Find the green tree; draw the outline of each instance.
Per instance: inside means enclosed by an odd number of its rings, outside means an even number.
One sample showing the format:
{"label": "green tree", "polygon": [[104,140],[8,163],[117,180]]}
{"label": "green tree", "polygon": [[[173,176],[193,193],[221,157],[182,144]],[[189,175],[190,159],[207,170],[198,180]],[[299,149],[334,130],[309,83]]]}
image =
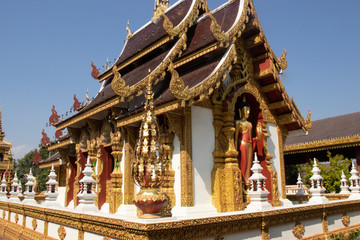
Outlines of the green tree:
{"label": "green tree", "polygon": [[[350,177],[349,168],[351,164],[351,160],[346,158],[342,155],[335,155],[333,158],[330,152],[328,152],[327,155],[329,159],[329,164],[321,164],[318,160],[318,166],[321,171],[321,175],[324,179],[324,185],[327,193],[336,192],[340,192],[342,170],[348,179]],[[301,174],[304,178],[304,184],[310,188],[311,187],[311,183],[310,179],[312,175],[313,175],[311,171],[313,167],[313,161],[310,162],[312,163],[299,166],[299,171],[303,174]]]}
{"label": "green tree", "polygon": [[[36,177],[40,191],[44,191],[46,188],[46,182],[48,179],[49,170],[45,168],[46,169],[41,169],[37,166],[34,164],[33,159],[35,155],[35,153],[32,149],[32,151],[28,152],[24,157],[18,160],[17,161],[16,171],[17,173],[18,178],[21,182],[23,191],[25,190],[26,177],[25,176],[29,173],[30,167],[32,170],[32,174]],[[44,159],[48,158],[49,154],[49,153],[46,148],[45,148],[41,146],[39,151],[39,155],[40,155],[42,159]]]}

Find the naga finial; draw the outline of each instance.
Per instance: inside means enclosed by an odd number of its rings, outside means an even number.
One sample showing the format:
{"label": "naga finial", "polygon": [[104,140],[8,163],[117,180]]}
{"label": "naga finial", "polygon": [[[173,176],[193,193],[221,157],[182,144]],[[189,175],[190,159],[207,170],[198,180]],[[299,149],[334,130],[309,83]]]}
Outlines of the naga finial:
{"label": "naga finial", "polygon": [[155,0],[154,9],[154,17],[153,15],[152,21],[155,21],[165,12],[169,5],[169,0]]}
{"label": "naga finial", "polygon": [[110,69],[109,68],[109,64],[108,66],[109,60],[107,57],[106,63],[105,67],[106,65],[106,70]]}
{"label": "naga finial", "polygon": [[311,112],[311,109],[309,108],[307,116],[305,120],[305,126],[309,131],[312,127]]}
{"label": "naga finial", "polygon": [[87,87],[86,98],[87,102],[89,102],[88,88]]}
{"label": "naga finial", "polygon": [[126,28],[127,34],[127,35],[126,39],[128,39],[133,35],[131,31],[130,32],[129,24],[129,20],[128,20]]}

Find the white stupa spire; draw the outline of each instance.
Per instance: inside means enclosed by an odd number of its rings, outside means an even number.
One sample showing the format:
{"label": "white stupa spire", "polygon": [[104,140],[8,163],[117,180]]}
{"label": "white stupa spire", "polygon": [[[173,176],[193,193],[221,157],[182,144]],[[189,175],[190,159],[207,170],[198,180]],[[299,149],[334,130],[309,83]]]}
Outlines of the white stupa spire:
{"label": "white stupa spire", "polygon": [[92,176],[93,172],[90,162],[90,158],[88,156],[87,161],[87,162],[83,171],[82,172],[84,175],[82,179],[80,181],[80,190],[77,196],[79,197],[79,204],[76,208],[76,209],[84,212],[85,211],[97,211],[97,208],[94,202],[95,197],[97,196],[94,190],[96,182]]}
{"label": "white stupa spire", "polygon": [[5,174],[4,172],[3,177],[1,181],[0,190],[0,200],[5,201],[3,200],[8,200],[7,195],[7,187]]}
{"label": "white stupa spire", "polygon": [[24,194],[25,198],[23,202],[23,203],[32,204],[36,204],[36,201],[34,200],[35,192],[34,188],[35,186],[34,179],[36,178],[32,175],[32,171],[30,167],[29,175],[28,173],[27,181],[25,185],[25,190]]}
{"label": "white stupa spire", "polygon": [[10,198],[11,201],[16,202],[20,202],[19,196],[21,196],[22,195],[21,190],[21,186],[18,182],[17,174],[15,171],[14,175],[13,182],[11,185]]}
{"label": "white stupa spire", "polygon": [[303,186],[303,184],[300,173],[298,173],[297,186],[297,191],[296,195],[303,195],[305,194]]}
{"label": "white stupa spire", "polygon": [[340,194],[350,194],[348,183],[346,176],[344,173],[344,171],[342,171],[341,179],[340,183],[341,181],[341,189]]}
{"label": "white stupa spire", "polygon": [[55,206],[60,207],[60,205],[57,201],[57,197],[59,193],[58,193],[57,189],[58,183],[56,180],[57,175],[56,174],[54,169],[54,165],[52,163],[52,167],[48,176],[49,178],[50,179],[46,182],[47,190],[45,194],[46,199],[46,202],[45,202],[47,206]]}
{"label": "white stupa spire", "polygon": [[268,209],[273,208],[271,204],[267,202],[267,195],[270,193],[266,190],[265,183],[266,177],[261,173],[262,169],[263,169],[260,164],[258,160],[256,153],[254,156],[254,161],[251,170],[253,173],[249,179],[249,180],[251,184],[251,189],[248,194],[250,195],[250,203],[247,207],[246,210],[255,211],[259,211]]}
{"label": "white stupa spire", "polygon": [[318,166],[317,163],[316,159],[314,157],[314,163],[312,171],[313,175],[310,179],[311,181],[311,185],[310,192],[312,196],[309,200],[309,203],[323,203],[328,202],[328,199],[324,196],[326,189],[323,185],[323,177],[320,175],[321,171]]}
{"label": "white stupa spire", "polygon": [[352,168],[350,172],[351,173],[351,177],[349,178],[350,182],[350,187],[351,193],[349,197],[349,199],[360,199],[360,187],[359,183],[360,179],[359,177],[359,173],[357,169],[357,164],[356,166],[355,162],[352,162]]}

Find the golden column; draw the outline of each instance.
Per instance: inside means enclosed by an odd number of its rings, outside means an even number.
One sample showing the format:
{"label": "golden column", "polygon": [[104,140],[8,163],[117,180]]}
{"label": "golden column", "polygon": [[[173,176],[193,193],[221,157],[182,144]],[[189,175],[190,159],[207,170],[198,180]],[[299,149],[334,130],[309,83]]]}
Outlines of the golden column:
{"label": "golden column", "polygon": [[191,118],[191,107],[185,107],[184,111],[183,134],[183,138],[180,144],[181,173],[181,206],[194,206],[193,181],[193,175],[192,152],[192,141]]}
{"label": "golden column", "polygon": [[126,131],[125,143],[124,170],[124,204],[133,204],[134,198],[134,182],[131,173],[131,162],[135,157],[135,151],[134,151],[136,143],[136,138],[137,132],[136,128],[127,126],[125,127]]}
{"label": "golden column", "polygon": [[123,145],[121,139],[121,134],[119,130],[114,133],[111,133],[112,152],[111,153],[114,159],[114,167],[113,171],[110,176],[111,176],[111,184],[109,204],[110,210],[109,208],[110,213],[116,213],[118,209],[122,202],[123,196],[122,190],[123,176],[121,169],[122,147]]}
{"label": "golden column", "polygon": [[174,207],[176,203],[176,199],[174,190],[175,172],[172,167],[172,156],[174,149],[173,142],[174,138],[174,134],[169,132],[164,132],[166,133],[161,133],[160,138],[160,144],[162,145],[163,149],[163,154],[165,161],[165,165],[164,163],[165,170],[163,183],[160,189],[160,192],[165,193],[168,198],[168,201],[162,212],[162,216],[172,216],[171,209]]}
{"label": "golden column", "polygon": [[[223,154],[219,146],[213,154],[214,156],[214,167],[215,175],[214,186],[213,201],[218,212],[238,211],[239,210],[244,209],[243,198],[243,190],[241,172],[238,165],[238,161],[237,157],[238,153],[235,148],[234,139],[235,128],[234,125],[234,112],[226,112],[222,114],[222,121],[217,117],[214,120],[214,124],[217,128],[223,121],[223,126],[219,135],[223,136],[216,139],[216,141],[221,141],[214,145],[221,144],[225,147]],[[217,112],[220,110],[219,106],[214,109],[216,116],[220,114]],[[220,161],[222,157],[224,160]]]}

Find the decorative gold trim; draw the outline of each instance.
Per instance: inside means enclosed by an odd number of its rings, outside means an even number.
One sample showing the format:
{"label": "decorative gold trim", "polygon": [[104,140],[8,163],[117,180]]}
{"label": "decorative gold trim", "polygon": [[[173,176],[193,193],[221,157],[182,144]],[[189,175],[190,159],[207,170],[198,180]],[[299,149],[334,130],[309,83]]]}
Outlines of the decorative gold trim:
{"label": "decorative gold trim", "polygon": [[170,20],[164,13],[161,15],[164,19],[163,26],[164,30],[172,37],[178,36],[184,32],[187,32],[188,28],[191,27],[198,16],[199,12],[199,9],[201,5],[201,0],[194,0],[195,2],[193,7],[189,12],[188,10],[187,18],[182,20],[180,24],[174,27],[172,22]]}
{"label": "decorative gold trim", "polygon": [[[177,100],[176,100],[160,106],[159,106],[155,108],[155,115],[160,115],[170,111],[172,111],[181,107],[181,101]],[[132,123],[138,122],[142,120],[143,113],[139,113],[135,114],[126,118],[121,119],[117,120],[117,127],[121,127],[126,126]]]}
{"label": "decorative gold trim", "polygon": [[19,216],[17,212],[15,215],[15,221],[17,224],[19,220]]}
{"label": "decorative gold trim", "polygon": [[64,240],[64,239],[66,236],[66,231],[64,226],[62,225],[60,225],[57,231],[58,233],[58,237],[59,235],[60,240]]}
{"label": "decorative gold trim", "polygon": [[115,97],[103,103],[96,107],[90,109],[84,112],[79,114],[79,115],[64,121],[65,122],[62,122],[58,125],[56,127],[57,130],[61,130],[74,124],[82,120],[88,119],[90,117],[104,110],[109,109],[114,106],[120,103],[121,102],[119,97]]}
{"label": "decorative gold trim", "polygon": [[126,130],[125,145],[124,168],[124,204],[133,204],[134,196],[134,184],[133,179],[131,173],[131,160],[135,158],[135,154],[136,138],[138,134],[136,128],[128,126],[125,127]]}
{"label": "decorative gold trim", "polygon": [[57,161],[44,164],[39,165],[39,168],[43,169],[44,168],[51,168],[52,165],[54,165],[54,167],[60,166],[60,162],[58,159]]}
{"label": "decorative gold trim", "polygon": [[305,231],[305,227],[299,222],[296,222],[295,225],[292,230],[293,235],[297,238],[300,239],[303,237]]}
{"label": "decorative gold trim", "polygon": [[[215,39],[222,44],[226,44],[231,41],[234,42],[236,41],[236,36],[240,36],[245,28],[246,23],[250,20],[249,19],[248,14],[250,13],[247,1],[243,2],[244,6],[242,10],[241,15],[239,19],[229,31],[225,32],[222,30],[220,25],[215,18],[212,13],[207,4],[207,1],[202,0],[203,6],[203,8],[206,12],[211,21],[210,28],[212,34]],[[240,1],[239,4],[241,3]]]}
{"label": "decorative gold trim", "polygon": [[37,226],[38,226],[36,218],[33,218],[32,223],[33,230],[36,230]]}
{"label": "decorative gold trim", "polygon": [[175,70],[174,66],[171,62],[167,70],[172,74],[169,88],[175,97],[182,100],[189,100],[199,96],[202,100],[204,97],[213,93],[214,89],[218,88],[223,81],[225,80],[226,76],[225,70],[231,71],[231,64],[236,61],[236,52],[235,45],[230,45],[227,55],[216,72],[208,77],[200,84],[190,89],[186,86],[176,70]]}
{"label": "decorative gold trim", "polygon": [[[12,212],[17,212],[23,215],[25,220],[26,216],[41,219],[47,219],[47,221],[64,226],[74,228],[86,232],[91,232],[103,236],[119,239],[143,239],[149,237],[150,232],[152,237],[148,239],[170,239],[172,235],[183,234],[184,239],[197,239],[206,238],[253,230],[260,230],[266,233],[266,227],[268,227],[284,224],[292,224],[310,219],[321,219],[324,213],[329,216],[358,211],[360,210],[360,200],[332,202],[326,204],[310,205],[298,205],[297,207],[274,209],[263,212],[256,212],[245,214],[242,212],[234,213],[230,215],[182,220],[172,220],[152,224],[127,221],[118,218],[104,217],[44,208],[36,206],[25,205],[7,202],[0,202],[0,209],[11,209]],[[13,237],[13,239],[43,239],[44,235],[36,232],[25,227],[20,229],[24,231],[19,234],[19,225],[7,220],[0,219],[0,233],[4,231],[15,236],[15,233],[25,237]],[[325,233],[319,233],[316,237],[324,237],[339,233],[349,232],[360,228],[360,224],[358,224]],[[26,237],[32,232],[38,235],[31,237]]]}
{"label": "decorative gold trim", "polygon": [[61,141],[58,142],[53,144],[54,145],[48,146],[48,149],[47,147],[48,151],[56,150],[57,149],[62,148],[69,145],[73,143],[70,137],[69,139],[68,139]]}
{"label": "decorative gold trim", "polygon": [[342,222],[345,227],[348,227],[350,224],[350,218],[347,213],[344,213],[342,218],[341,219]]}
{"label": "decorative gold trim", "polygon": [[360,144],[360,137],[359,135],[355,135],[353,136],[349,136],[337,138],[330,139],[326,139],[313,142],[309,142],[297,144],[285,146],[284,153],[285,154],[294,154],[298,153],[307,152],[317,151],[330,149],[343,148],[353,146],[359,146]]}
{"label": "decorative gold trim", "polygon": [[284,143],[286,139],[286,135],[282,133],[286,130],[278,126],[277,126],[278,143],[279,149],[279,153],[280,159],[279,157],[280,171],[280,179],[281,187],[280,185],[281,193],[281,197],[282,199],[286,199],[286,180],[285,173],[284,154]]}

